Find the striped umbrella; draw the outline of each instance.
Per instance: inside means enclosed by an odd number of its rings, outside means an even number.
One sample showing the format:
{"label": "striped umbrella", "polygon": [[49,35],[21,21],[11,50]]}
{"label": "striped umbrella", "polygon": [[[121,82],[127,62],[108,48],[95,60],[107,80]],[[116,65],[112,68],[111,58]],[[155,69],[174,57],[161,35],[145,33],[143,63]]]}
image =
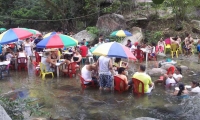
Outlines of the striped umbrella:
{"label": "striped umbrella", "polygon": [[30,30],[22,28],[13,28],[11,29],[10,29],[6,31],[1,34],[0,35],[0,44],[7,44],[9,43],[18,41],[18,39],[24,39],[32,36],[33,34],[34,33],[30,31]]}
{"label": "striped umbrella", "polygon": [[72,46],[76,46],[78,43],[78,41],[71,37],[66,35],[60,34],[55,34],[53,35],[52,35],[48,37],[47,37],[42,40],[37,44],[37,48],[60,48]]}
{"label": "striped umbrella", "polygon": [[128,36],[132,36],[133,35],[129,32],[125,30],[117,30],[119,31],[115,31],[110,34],[110,36],[124,37]]}
{"label": "striped umbrella", "polygon": [[6,31],[6,28],[0,28],[0,32]]}
{"label": "striped umbrella", "polygon": [[33,29],[28,29],[34,32],[36,33],[34,35],[38,36],[43,34],[37,30]]}
{"label": "striped umbrella", "polygon": [[95,47],[92,49],[90,49],[93,54],[96,55],[101,56],[101,55],[105,56],[114,57],[122,58],[126,58],[134,60],[136,60],[136,57],[130,52],[129,48],[119,43],[115,42],[111,42],[107,43],[104,43]]}

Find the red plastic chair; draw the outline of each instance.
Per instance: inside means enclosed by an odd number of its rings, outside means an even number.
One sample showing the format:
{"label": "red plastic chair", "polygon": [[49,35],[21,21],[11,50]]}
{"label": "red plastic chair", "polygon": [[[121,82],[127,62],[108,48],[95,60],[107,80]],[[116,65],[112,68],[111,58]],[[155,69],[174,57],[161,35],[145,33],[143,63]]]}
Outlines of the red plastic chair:
{"label": "red plastic chair", "polygon": [[19,57],[21,58],[17,58],[18,68],[18,70],[21,70],[23,67],[26,71],[28,68],[27,67],[27,63],[28,59],[25,57]]}
{"label": "red plastic chair", "polygon": [[144,58],[144,52],[141,50],[137,49],[133,51],[133,55],[141,62],[143,62]]}
{"label": "red plastic chair", "polygon": [[36,62],[39,62],[37,63],[41,62],[41,58],[37,52],[35,52]]}
{"label": "red plastic chair", "polygon": [[[84,80],[84,78],[79,74],[78,74],[81,84],[82,89],[84,90],[87,86],[94,87],[95,87],[94,81],[90,81]],[[88,85],[83,83],[85,82],[89,82],[89,84]]]}
{"label": "red plastic chair", "polygon": [[[144,83],[141,81],[135,78],[132,78],[134,88],[133,89],[133,93],[137,95],[141,95],[144,94]],[[141,85],[141,91],[140,89],[139,85],[140,87]]]}
{"label": "red plastic chair", "polygon": [[65,70],[64,68],[63,73],[68,75],[70,78],[74,75],[76,76],[77,64],[76,62],[74,62],[70,63],[70,64],[65,66]]}
{"label": "red plastic chair", "polygon": [[[114,76],[114,89],[118,91],[120,93],[124,92],[126,87],[125,85],[125,81],[120,78],[116,76]],[[123,84],[123,88],[121,90],[120,84],[122,83]]]}
{"label": "red plastic chair", "polygon": [[39,63],[35,61],[32,61],[32,63],[35,69],[35,75],[39,75],[40,72],[40,68],[38,67]]}

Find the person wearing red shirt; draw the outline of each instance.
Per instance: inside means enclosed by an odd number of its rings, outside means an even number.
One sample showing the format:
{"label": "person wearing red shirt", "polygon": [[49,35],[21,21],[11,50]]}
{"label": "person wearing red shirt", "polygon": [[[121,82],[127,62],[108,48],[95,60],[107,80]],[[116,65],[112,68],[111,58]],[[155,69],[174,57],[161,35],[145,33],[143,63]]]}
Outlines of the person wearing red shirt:
{"label": "person wearing red shirt", "polygon": [[81,42],[81,47],[79,48],[81,53],[82,59],[82,64],[86,63],[85,62],[86,56],[87,58],[88,48],[83,44],[85,43]]}
{"label": "person wearing red shirt", "polygon": [[88,48],[85,46],[83,42],[82,41],[80,49],[82,58],[83,57],[86,57],[88,52]]}

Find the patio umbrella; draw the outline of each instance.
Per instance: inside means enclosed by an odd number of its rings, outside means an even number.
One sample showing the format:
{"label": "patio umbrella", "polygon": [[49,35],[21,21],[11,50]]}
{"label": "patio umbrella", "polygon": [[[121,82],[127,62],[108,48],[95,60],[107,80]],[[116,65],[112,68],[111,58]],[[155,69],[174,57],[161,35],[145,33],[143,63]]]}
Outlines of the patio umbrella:
{"label": "patio umbrella", "polygon": [[113,37],[115,36],[120,37],[132,36],[133,35],[129,32],[125,30],[117,30],[119,31],[115,31],[110,34],[110,36],[114,36]]}
{"label": "patio umbrella", "polygon": [[24,39],[32,36],[33,34],[30,30],[22,28],[13,28],[11,29],[10,29],[6,31],[1,34],[0,35],[0,44],[7,44],[9,43],[18,41],[18,39]]}
{"label": "patio umbrella", "polygon": [[119,43],[115,42],[111,42],[107,43],[104,43],[100,45],[99,45],[91,50],[91,52],[95,55],[97,55],[102,56],[100,55],[112,57],[125,58],[129,59],[136,60],[136,57],[130,52],[129,48]]}
{"label": "patio umbrella", "polygon": [[45,38],[55,34],[61,34],[58,32],[53,31],[55,32],[51,32],[44,35],[43,38]]}
{"label": "patio umbrella", "polygon": [[76,46],[78,43],[78,41],[71,37],[66,35],[60,34],[55,34],[53,35],[52,35],[48,37],[47,37],[42,40],[37,44],[37,48],[60,48],[72,46]]}
{"label": "patio umbrella", "polygon": [[34,35],[38,36],[43,34],[37,30],[33,29],[28,29],[34,32],[36,33]]}
{"label": "patio umbrella", "polygon": [[0,28],[0,32],[6,31],[6,28]]}

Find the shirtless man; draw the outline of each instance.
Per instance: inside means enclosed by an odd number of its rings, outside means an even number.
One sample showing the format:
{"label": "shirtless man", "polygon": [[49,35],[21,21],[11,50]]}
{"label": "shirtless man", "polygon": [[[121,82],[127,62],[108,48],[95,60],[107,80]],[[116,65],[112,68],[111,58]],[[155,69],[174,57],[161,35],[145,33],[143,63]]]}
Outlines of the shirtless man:
{"label": "shirtless man", "polygon": [[[118,70],[118,74],[117,77],[121,78],[125,83],[125,90],[128,90],[130,86],[129,84],[128,86],[128,81],[126,76],[126,72],[124,67],[120,67]],[[123,84],[120,84],[120,89],[123,89]]]}

